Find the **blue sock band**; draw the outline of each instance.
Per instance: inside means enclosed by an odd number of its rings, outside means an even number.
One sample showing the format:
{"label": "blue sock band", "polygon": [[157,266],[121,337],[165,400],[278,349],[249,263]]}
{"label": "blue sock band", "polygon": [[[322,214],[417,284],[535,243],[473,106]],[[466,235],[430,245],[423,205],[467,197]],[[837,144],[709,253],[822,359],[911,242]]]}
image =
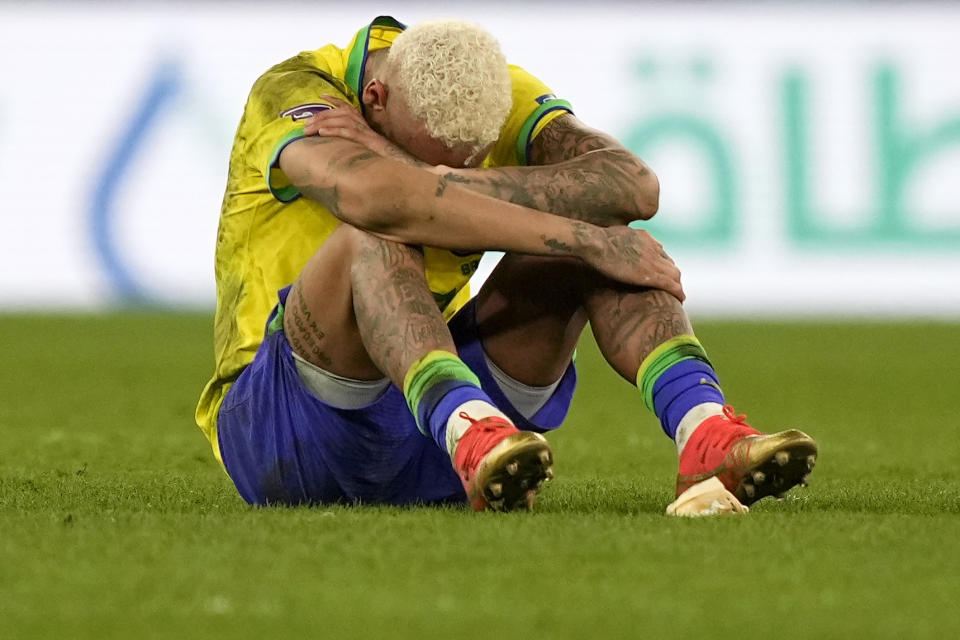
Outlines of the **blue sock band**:
{"label": "blue sock band", "polygon": [[443,451],[447,451],[446,435],[448,419],[457,408],[464,403],[471,400],[479,400],[492,404],[491,400],[481,388],[468,384],[461,384],[457,386],[448,386],[442,383],[436,387],[447,386],[447,390],[437,389],[442,395],[436,396],[436,400],[432,402],[429,398],[434,393],[432,388],[421,405],[430,403],[433,408],[424,413],[421,424],[427,425],[429,434],[437,443]]}
{"label": "blue sock band", "polygon": [[718,377],[710,364],[703,360],[692,358],[677,362],[664,371],[657,379],[653,387],[653,408],[661,423],[664,432],[674,439],[680,422],[689,410],[700,404],[711,403],[725,404],[724,396],[720,388]]}

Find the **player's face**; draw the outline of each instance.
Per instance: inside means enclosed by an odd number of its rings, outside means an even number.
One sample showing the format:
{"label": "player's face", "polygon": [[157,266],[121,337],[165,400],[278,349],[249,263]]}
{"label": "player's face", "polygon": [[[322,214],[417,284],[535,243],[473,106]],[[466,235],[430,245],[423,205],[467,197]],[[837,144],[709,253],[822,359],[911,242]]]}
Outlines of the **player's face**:
{"label": "player's face", "polygon": [[373,126],[383,135],[414,157],[430,165],[443,165],[453,167],[479,167],[489,151],[489,147],[474,155],[472,148],[467,145],[460,145],[451,149],[445,143],[430,136],[423,122],[416,119],[410,112],[401,96],[395,92],[382,102],[382,107],[372,112],[368,111]]}

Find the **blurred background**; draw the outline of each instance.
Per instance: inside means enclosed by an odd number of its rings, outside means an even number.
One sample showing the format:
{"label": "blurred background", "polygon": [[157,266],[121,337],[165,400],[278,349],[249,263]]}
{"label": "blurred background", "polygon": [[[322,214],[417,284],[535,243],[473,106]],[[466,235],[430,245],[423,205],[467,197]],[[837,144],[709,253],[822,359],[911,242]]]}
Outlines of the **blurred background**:
{"label": "blurred background", "polygon": [[960,319],[960,73],[959,6],[951,3],[535,2],[336,2],[0,2],[0,310],[92,310],[143,304],[202,310],[214,308],[213,247],[230,146],[250,85],[267,67],[296,53],[331,43],[345,46],[357,30],[377,15],[388,14],[408,24],[427,18],[453,16],[474,20],[498,37],[509,60],[528,69],[569,101],[583,122],[614,134],[652,166],[661,180],[661,212],[649,227],[683,268],[691,313],[718,317],[754,316]]}

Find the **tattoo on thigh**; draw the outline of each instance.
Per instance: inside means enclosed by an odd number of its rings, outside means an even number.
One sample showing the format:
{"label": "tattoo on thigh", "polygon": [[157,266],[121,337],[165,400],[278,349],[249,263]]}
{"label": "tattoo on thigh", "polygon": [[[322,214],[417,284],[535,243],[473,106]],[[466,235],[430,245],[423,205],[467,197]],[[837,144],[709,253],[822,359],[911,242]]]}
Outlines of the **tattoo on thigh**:
{"label": "tattoo on thigh", "polygon": [[319,366],[329,367],[333,366],[333,360],[321,349],[321,342],[326,335],[313,319],[298,279],[294,286],[288,299],[294,303],[284,310],[290,317],[294,330],[287,332],[287,338],[295,352],[302,357]]}

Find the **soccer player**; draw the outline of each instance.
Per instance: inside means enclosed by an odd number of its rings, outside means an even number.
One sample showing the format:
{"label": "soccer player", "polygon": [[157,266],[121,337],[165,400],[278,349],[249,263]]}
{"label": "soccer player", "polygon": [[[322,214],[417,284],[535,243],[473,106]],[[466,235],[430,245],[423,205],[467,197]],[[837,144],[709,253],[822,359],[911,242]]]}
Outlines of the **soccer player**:
{"label": "soccer player", "polygon": [[[492,35],[460,20],[425,22],[407,29],[393,18],[381,17],[359,31],[345,50],[332,45],[299,55],[269,69],[253,86],[234,141],[216,248],[215,374],[201,398],[196,417],[243,498],[252,504],[468,502],[477,510],[530,508],[543,481],[552,477],[553,453],[541,434],[562,424],[577,380],[572,355],[587,320],[609,365],[636,386],[679,449],[678,514],[744,511],[745,505],[803,482],[815,462],[816,444],[797,430],[763,436],[726,405],[716,374],[684,313],[679,271],[655,238],[625,225],[656,213],[659,181],[644,163],[610,137],[580,124],[569,104],[521,68],[507,65]],[[505,256],[472,300],[466,287],[483,250],[504,250]]]}

